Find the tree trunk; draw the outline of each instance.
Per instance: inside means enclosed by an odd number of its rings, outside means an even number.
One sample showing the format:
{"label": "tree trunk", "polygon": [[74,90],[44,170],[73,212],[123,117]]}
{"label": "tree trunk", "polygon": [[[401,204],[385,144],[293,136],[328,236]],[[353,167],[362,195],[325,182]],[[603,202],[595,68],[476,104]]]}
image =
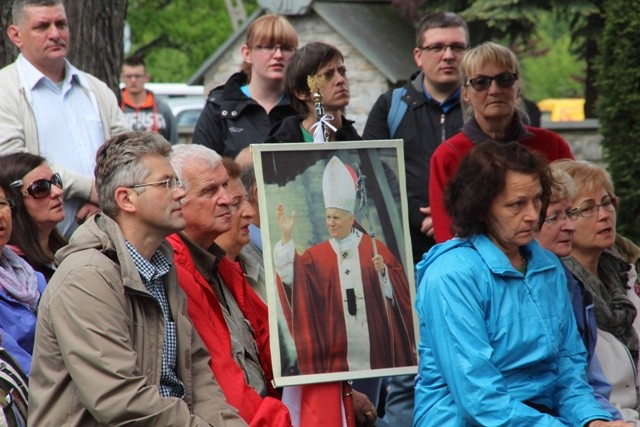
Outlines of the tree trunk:
{"label": "tree trunk", "polygon": [[106,83],[115,93],[119,93],[118,87],[121,65],[123,60],[124,26],[128,0],[84,0],[67,2],[67,16],[71,27],[72,39],[69,59],[78,68],[94,75]]}
{"label": "tree trunk", "polygon": [[11,8],[14,0],[4,0],[0,2],[0,68],[12,62],[18,54],[18,50],[8,38],[6,31],[11,20]]}
{"label": "tree trunk", "polygon": [[[92,74],[106,83],[115,93],[119,93],[118,88],[120,69],[123,58],[123,32],[128,0],[83,0],[81,1],[66,1],[65,6],[71,32],[71,45],[68,57],[72,64],[81,70]],[[0,40],[0,67],[9,64],[14,60],[18,52],[8,38],[6,34],[6,25],[0,25],[2,36]],[[2,0],[0,4],[0,18],[2,23],[10,23],[12,0]]]}

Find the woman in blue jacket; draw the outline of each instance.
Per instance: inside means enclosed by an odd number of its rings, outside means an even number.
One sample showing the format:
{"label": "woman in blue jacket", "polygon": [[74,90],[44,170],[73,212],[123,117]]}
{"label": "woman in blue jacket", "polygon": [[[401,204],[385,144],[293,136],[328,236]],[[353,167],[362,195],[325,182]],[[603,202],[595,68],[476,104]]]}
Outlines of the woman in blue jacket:
{"label": "woman in blue jacket", "polygon": [[533,240],[535,227],[549,202],[552,181],[548,168],[540,157],[516,143],[487,143],[475,147],[463,161],[445,192],[445,203],[458,238],[434,247],[417,266],[418,290],[416,303],[420,322],[420,379],[416,387],[414,426],[628,426],[622,421],[611,421],[611,414],[599,407],[586,380],[586,353],[577,329],[566,286],[566,277],[558,257],[542,248]]}

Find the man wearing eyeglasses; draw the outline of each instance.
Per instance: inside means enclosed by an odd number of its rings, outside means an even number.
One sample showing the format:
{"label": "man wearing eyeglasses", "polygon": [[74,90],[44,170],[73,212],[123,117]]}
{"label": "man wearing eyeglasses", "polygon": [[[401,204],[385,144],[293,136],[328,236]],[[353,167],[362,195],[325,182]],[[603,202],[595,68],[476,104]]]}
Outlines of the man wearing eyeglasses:
{"label": "man wearing eyeglasses", "polygon": [[30,381],[29,424],[41,426],[166,425],[177,426],[246,426],[235,409],[228,405],[208,366],[210,358],[187,313],[187,299],[178,284],[172,251],[165,237],[186,227],[181,208],[185,192],[169,161],[171,145],[159,135],[148,132],[130,132],[109,139],[97,152],[96,185],[103,214],[97,214],[80,226],[67,247],[57,253],[58,267],[41,298]]}
{"label": "man wearing eyeglasses", "polygon": [[[380,96],[370,112],[363,134],[365,140],[398,138],[404,140],[404,150],[410,231],[414,262],[419,261],[424,253],[434,244],[428,197],[428,185],[430,157],[439,144],[459,131],[463,123],[460,96],[461,79],[459,69],[459,62],[469,43],[468,25],[455,13],[437,12],[426,16],[417,30],[415,47],[413,53],[415,61],[420,69],[403,88],[401,92],[390,91]],[[406,108],[406,112],[397,119],[398,109]],[[397,101],[392,100],[394,96],[402,95]],[[393,119],[400,120],[394,127]]]}
{"label": "man wearing eyeglasses", "polygon": [[[404,140],[404,155],[409,215],[409,223],[414,262],[418,262],[434,243],[432,223],[428,199],[429,168],[431,155],[441,143],[459,131],[463,123],[460,95],[461,78],[459,70],[459,63],[468,46],[469,36],[467,24],[456,14],[448,12],[437,12],[426,15],[416,33],[416,46],[413,51],[414,59],[419,69],[401,89],[392,90],[380,96],[370,112],[363,134],[363,140],[400,138]],[[390,425],[411,425],[413,421],[413,376],[392,377],[384,420]]]}
{"label": "man wearing eyeglasses", "polygon": [[121,79],[125,86],[122,90],[121,97],[122,101],[120,106],[124,113],[128,126],[133,130],[144,130],[159,133],[173,144],[178,144],[178,133],[174,117],[169,106],[164,102],[156,97],[154,93],[146,89],[145,85],[150,79],[144,60],[140,57],[132,56],[124,60],[121,75]]}
{"label": "man wearing eyeglasses", "polygon": [[58,226],[61,232],[68,237],[82,220],[98,210],[98,202],[92,177],[95,153],[104,140],[128,129],[113,93],[102,81],[77,69],[66,59],[70,42],[70,33],[63,0],[15,0],[12,9],[12,23],[6,31],[10,39],[22,52],[15,62],[0,70],[0,141],[0,154],[23,151],[41,155],[51,161],[54,170],[60,173],[65,184],[65,218]]}

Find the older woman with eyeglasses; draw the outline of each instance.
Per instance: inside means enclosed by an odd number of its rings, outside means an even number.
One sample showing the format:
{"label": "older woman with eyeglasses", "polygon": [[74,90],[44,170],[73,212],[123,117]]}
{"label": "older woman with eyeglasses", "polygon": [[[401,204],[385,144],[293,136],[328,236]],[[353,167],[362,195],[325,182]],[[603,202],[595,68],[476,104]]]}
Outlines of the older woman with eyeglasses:
{"label": "older woman with eyeglasses", "polygon": [[[554,162],[550,165],[553,181],[551,188],[551,196],[544,220],[539,222],[535,235],[536,239],[541,246],[561,258],[571,255],[573,235],[576,229],[574,222],[578,216],[578,212],[571,207],[571,201],[577,192],[571,177]],[[616,419],[621,420],[622,416],[618,410],[609,400],[612,388],[602,369],[595,351],[597,339],[597,329],[592,296],[585,288],[582,282],[576,279],[568,268],[564,265],[569,294],[580,335],[587,351],[587,378],[594,391],[594,396],[601,406],[610,413]]]}
{"label": "older woman with eyeglasses", "polygon": [[284,73],[290,59],[298,47],[298,37],[293,27],[285,17],[272,14],[267,14],[253,21],[247,29],[245,42],[241,48],[243,62],[241,71],[232,75],[224,85],[216,88],[211,92],[195,127],[193,138],[193,143],[204,145],[222,155],[233,158],[244,148],[253,143],[261,143],[266,139],[271,128],[285,118],[297,114],[284,94]]}
{"label": "older woman with eyeglasses", "polygon": [[37,308],[41,294],[46,284],[44,277],[32,269],[29,264],[9,248],[7,244],[12,234],[12,210],[16,203],[10,196],[10,182],[0,175],[0,327],[4,336],[9,336],[11,341],[17,343],[20,349],[11,353],[25,373],[29,374],[35,337],[36,317]]}
{"label": "older woman with eyeglasses", "polygon": [[465,123],[461,131],[440,145],[431,157],[429,185],[428,190],[436,242],[440,243],[452,237],[451,221],[445,209],[443,197],[446,184],[455,173],[461,160],[474,146],[489,141],[504,143],[510,141],[515,141],[530,149],[541,152],[548,161],[564,158],[573,158],[569,145],[558,135],[545,129],[529,126],[522,95],[522,84],[518,60],[513,52],[506,47],[491,42],[487,42],[466,52],[461,62],[461,75],[463,83],[461,90]]}
{"label": "older woman with eyeglasses", "polygon": [[28,153],[14,153],[8,155],[0,156],[0,177],[5,179],[11,184],[7,195],[15,202],[15,207],[12,212],[13,229],[9,243],[15,251],[25,259],[35,270],[40,272],[49,280],[55,270],[53,258],[55,252],[67,243],[55,227],[64,219],[63,198],[63,184],[59,174],[53,172],[46,160],[40,156]]}
{"label": "older woman with eyeglasses", "polygon": [[638,384],[637,373],[640,347],[639,343],[640,319],[638,315],[640,301],[633,290],[634,283],[629,283],[631,265],[621,258],[614,248],[616,237],[616,211],[618,204],[611,178],[604,168],[585,161],[560,161],[557,166],[571,176],[577,188],[577,192],[571,203],[577,216],[571,254],[563,260],[574,276],[583,283],[594,299],[596,322],[598,330],[597,352],[604,371],[613,386],[611,401],[623,407],[638,410],[640,401],[637,389]]}

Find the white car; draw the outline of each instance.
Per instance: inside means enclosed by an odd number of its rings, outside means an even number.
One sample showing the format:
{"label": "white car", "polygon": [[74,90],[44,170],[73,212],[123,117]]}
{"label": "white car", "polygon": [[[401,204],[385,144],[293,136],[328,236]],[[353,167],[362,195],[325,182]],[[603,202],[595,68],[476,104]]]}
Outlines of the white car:
{"label": "white car", "polygon": [[193,132],[193,129],[205,104],[206,98],[204,92],[204,87],[199,85],[190,85],[179,83],[146,83],[145,88],[153,92],[159,98],[167,103],[176,119],[179,133]]}

